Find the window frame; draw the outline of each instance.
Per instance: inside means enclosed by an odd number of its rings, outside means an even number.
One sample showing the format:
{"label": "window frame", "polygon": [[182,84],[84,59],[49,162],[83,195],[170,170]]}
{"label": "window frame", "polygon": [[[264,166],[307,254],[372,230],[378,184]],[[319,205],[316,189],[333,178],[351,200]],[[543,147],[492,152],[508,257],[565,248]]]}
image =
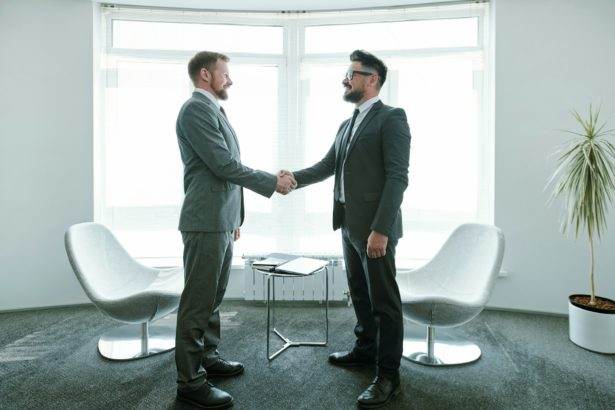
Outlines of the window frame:
{"label": "window frame", "polygon": [[[115,75],[113,63],[118,59],[153,60],[159,62],[183,62],[192,57],[197,50],[122,49],[113,47],[113,20],[126,20],[171,23],[219,24],[283,27],[283,43],[282,54],[270,54],[225,52],[233,62],[273,64],[278,66],[278,132],[281,151],[292,149],[293,144],[302,142],[304,137],[303,112],[307,98],[300,80],[302,65],[336,62],[347,59],[348,53],[305,54],[305,29],[316,26],[408,21],[437,19],[478,18],[477,44],[473,47],[414,49],[387,51],[371,50],[384,60],[391,57],[418,58],[429,56],[440,56],[482,59],[483,69],[474,73],[474,84],[480,96],[477,102],[479,119],[479,177],[477,197],[479,222],[493,223],[494,191],[494,140],[493,136],[491,46],[488,30],[489,24],[489,3],[476,4],[412,7],[349,11],[318,11],[306,13],[283,13],[257,12],[248,14],[241,12],[228,12],[146,9],[101,5],[101,10],[100,73],[95,105],[97,112],[95,128],[94,213],[96,221],[105,220],[106,207],[104,190],[106,185],[103,169],[105,161],[105,114],[104,109],[105,89]],[[439,230],[451,230],[454,224],[436,213],[415,212],[404,216],[404,227],[410,229],[423,228],[427,219],[432,227]],[[385,87],[392,105],[396,104],[396,72],[391,70]],[[271,209],[273,215],[282,210],[280,204]],[[186,87],[193,88],[186,77]],[[155,258],[166,258],[165,254]]]}

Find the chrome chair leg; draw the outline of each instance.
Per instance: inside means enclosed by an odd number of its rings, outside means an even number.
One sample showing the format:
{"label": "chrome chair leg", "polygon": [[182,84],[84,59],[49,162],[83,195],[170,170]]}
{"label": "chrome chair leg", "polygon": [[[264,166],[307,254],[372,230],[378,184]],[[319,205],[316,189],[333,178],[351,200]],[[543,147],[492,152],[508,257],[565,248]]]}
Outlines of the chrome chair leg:
{"label": "chrome chair leg", "polygon": [[410,361],[420,364],[430,366],[447,366],[464,364],[473,362],[477,360],[481,357],[481,350],[476,344],[466,341],[456,340],[436,341],[435,334],[435,328],[431,326],[427,326],[427,334],[425,339],[409,338],[404,339],[403,346],[403,356]]}
{"label": "chrome chair leg", "polygon": [[98,342],[98,352],[106,359],[117,361],[122,361],[138,359],[169,351],[175,348],[175,341],[176,319],[176,315],[170,315],[153,323],[147,322],[140,324],[131,324],[112,329],[101,336]]}

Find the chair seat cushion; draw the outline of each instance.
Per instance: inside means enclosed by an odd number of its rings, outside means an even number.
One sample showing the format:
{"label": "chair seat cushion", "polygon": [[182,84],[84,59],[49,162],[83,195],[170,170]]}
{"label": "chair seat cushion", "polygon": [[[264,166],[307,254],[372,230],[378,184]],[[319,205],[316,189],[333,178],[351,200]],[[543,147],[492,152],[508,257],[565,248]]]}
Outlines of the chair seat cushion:
{"label": "chair seat cushion", "polygon": [[117,292],[117,297],[107,297],[103,299],[99,299],[95,303],[102,311],[117,320],[128,323],[140,323],[153,320],[162,317],[171,312],[177,307],[184,285],[184,277],[182,268],[170,269],[160,270],[152,282],[146,287],[139,290],[133,290],[127,289]]}

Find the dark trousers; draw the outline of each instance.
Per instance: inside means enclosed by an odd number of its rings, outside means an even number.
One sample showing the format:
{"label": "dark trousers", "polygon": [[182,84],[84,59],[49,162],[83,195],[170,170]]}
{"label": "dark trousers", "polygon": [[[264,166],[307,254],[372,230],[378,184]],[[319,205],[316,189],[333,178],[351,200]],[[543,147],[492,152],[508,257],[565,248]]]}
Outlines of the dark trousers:
{"label": "dark trousers", "polygon": [[177,317],[176,347],[175,356],[178,375],[177,382],[180,389],[198,389],[206,380],[207,375],[205,369],[219,358],[217,348],[220,338],[220,323],[219,306],[225,294],[231,266],[233,247],[233,232],[228,232],[182,232],[184,251],[185,286],[181,296]]}
{"label": "dark trousers", "polygon": [[346,228],[342,227],[343,248],[350,293],[357,320],[354,331],[357,338],[353,350],[359,355],[366,357],[376,357],[379,374],[395,374],[399,369],[403,348],[403,319],[399,289],[396,281],[395,254],[396,241],[389,240],[385,256],[378,258],[367,258],[367,241],[352,238]]}

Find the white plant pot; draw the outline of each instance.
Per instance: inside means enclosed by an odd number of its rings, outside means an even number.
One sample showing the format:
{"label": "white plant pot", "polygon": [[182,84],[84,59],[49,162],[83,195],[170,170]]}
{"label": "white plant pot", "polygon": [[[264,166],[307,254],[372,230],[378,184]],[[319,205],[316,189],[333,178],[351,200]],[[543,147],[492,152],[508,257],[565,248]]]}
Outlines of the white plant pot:
{"label": "white plant pot", "polygon": [[595,352],[611,354],[615,353],[615,313],[604,313],[586,308],[573,305],[569,299],[569,336],[571,341],[582,348]]}

